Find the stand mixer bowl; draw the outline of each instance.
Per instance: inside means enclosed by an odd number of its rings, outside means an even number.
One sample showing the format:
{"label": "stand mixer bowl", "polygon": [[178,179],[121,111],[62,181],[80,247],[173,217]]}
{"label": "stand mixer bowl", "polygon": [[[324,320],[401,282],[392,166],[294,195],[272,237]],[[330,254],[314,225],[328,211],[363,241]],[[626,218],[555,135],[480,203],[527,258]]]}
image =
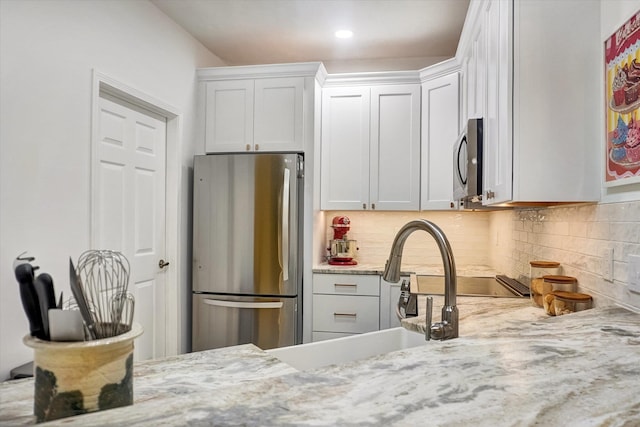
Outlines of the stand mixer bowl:
{"label": "stand mixer bowl", "polygon": [[331,240],[330,255],[332,259],[351,260],[355,257],[355,252],[357,249],[357,244],[356,240]]}

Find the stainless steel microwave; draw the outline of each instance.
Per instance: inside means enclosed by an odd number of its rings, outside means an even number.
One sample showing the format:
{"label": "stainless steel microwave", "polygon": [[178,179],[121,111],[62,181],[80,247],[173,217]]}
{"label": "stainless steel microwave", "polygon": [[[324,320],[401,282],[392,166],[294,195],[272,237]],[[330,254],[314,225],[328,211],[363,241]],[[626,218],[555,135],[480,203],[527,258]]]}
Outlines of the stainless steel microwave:
{"label": "stainless steel microwave", "polygon": [[481,207],[483,188],[483,169],[482,165],[483,157],[483,118],[474,118],[468,120],[467,124],[457,139],[453,151],[453,196],[460,209],[475,209]]}

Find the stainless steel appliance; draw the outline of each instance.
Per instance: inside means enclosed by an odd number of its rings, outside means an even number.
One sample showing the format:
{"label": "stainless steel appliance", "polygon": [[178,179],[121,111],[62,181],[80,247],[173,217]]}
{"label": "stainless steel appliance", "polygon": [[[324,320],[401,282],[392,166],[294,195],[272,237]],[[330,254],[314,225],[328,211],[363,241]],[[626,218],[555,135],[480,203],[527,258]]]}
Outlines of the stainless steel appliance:
{"label": "stainless steel appliance", "polygon": [[453,156],[454,176],[453,181],[453,198],[457,201],[460,209],[482,208],[483,176],[483,118],[468,119],[467,124],[454,145]]}
{"label": "stainless steel appliance", "polygon": [[293,154],[227,154],[194,156],[193,248],[193,299],[192,350],[197,351],[240,344],[252,343],[263,349],[286,346],[301,343],[302,233],[303,174],[303,155]]}

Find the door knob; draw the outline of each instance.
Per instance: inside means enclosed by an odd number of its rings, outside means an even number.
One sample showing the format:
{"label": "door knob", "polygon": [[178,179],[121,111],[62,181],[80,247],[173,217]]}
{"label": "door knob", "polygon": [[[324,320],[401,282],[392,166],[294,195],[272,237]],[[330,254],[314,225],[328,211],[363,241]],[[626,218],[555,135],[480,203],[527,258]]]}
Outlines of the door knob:
{"label": "door knob", "polygon": [[161,268],[161,269],[169,265],[169,262],[166,262],[162,259],[161,259],[158,264],[159,268]]}

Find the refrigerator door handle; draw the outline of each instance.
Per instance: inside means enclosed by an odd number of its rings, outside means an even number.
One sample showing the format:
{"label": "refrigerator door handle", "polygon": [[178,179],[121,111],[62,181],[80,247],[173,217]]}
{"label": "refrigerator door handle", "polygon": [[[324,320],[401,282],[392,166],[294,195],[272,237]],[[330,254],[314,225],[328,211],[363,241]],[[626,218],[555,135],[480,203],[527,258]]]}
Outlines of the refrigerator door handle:
{"label": "refrigerator door handle", "polygon": [[283,184],[282,207],[282,216],[281,241],[283,278],[285,282],[289,280],[288,272],[289,274],[289,208],[290,196],[289,192],[290,188],[290,170],[286,168],[284,169]]}
{"label": "refrigerator door handle", "polygon": [[202,299],[203,302],[208,305],[215,306],[232,308],[253,309],[281,309],[283,306],[283,302],[280,301],[276,302],[249,302],[229,301],[213,299]]}

